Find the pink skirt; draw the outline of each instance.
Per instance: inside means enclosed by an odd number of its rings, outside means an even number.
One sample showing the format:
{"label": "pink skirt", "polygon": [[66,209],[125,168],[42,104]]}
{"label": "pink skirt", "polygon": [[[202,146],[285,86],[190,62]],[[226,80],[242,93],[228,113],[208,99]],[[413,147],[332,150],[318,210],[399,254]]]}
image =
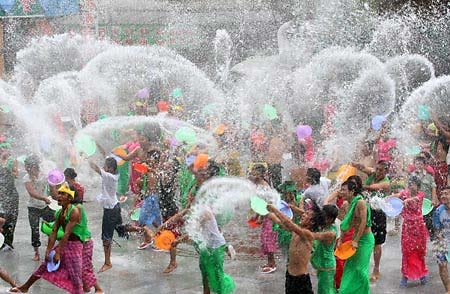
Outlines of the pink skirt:
{"label": "pink skirt", "polygon": [[262,224],[261,237],[261,250],[262,254],[266,255],[270,253],[275,253],[277,249],[277,245],[278,233],[273,231],[272,228],[272,222],[269,218],[265,217]]}

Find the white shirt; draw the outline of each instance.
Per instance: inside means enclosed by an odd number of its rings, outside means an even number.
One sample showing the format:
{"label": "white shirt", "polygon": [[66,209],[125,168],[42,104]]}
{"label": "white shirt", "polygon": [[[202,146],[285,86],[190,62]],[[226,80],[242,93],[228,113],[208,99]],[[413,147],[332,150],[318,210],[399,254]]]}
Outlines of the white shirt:
{"label": "white shirt", "polygon": [[97,195],[97,201],[104,207],[102,208],[110,209],[114,208],[118,202],[117,195],[116,195],[118,179],[119,179],[119,174],[115,175],[105,171],[102,169],[100,169],[101,173],[102,181],[102,195],[101,193],[98,197]]}
{"label": "white shirt", "polygon": [[213,249],[217,248],[226,244],[225,239],[222,234],[219,230],[216,220],[213,213],[212,213],[211,209],[205,207],[201,213],[201,225],[200,223],[201,230],[201,234],[202,238],[205,243],[207,248],[211,248]]}
{"label": "white shirt", "polygon": [[[28,174],[26,174],[23,179],[24,184],[31,182],[33,186],[34,189],[39,193],[44,196],[47,196],[47,185],[48,187],[47,179],[40,174],[38,178],[33,182]],[[46,207],[47,205],[44,201],[40,200],[37,199],[30,196],[27,203],[27,206],[41,209]]]}

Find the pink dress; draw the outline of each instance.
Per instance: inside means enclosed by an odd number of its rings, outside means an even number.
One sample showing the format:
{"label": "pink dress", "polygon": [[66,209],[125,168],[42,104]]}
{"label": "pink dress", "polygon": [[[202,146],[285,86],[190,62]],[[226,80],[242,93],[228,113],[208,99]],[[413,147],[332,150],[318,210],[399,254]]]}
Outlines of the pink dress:
{"label": "pink dress", "polygon": [[[418,192],[417,199],[403,203],[405,204],[402,213],[403,220],[401,241],[402,255],[402,269],[401,269],[403,276],[410,280],[416,280],[426,276],[429,272],[425,263],[426,251],[426,245],[428,237],[428,232],[422,216],[422,205],[424,196],[424,192]],[[411,198],[409,190],[401,190],[399,198],[405,200]]]}
{"label": "pink dress", "polygon": [[278,233],[273,231],[272,227],[273,227],[272,221],[267,217],[264,217],[263,224],[262,222],[261,239],[261,253],[265,255],[276,252],[277,248]]}

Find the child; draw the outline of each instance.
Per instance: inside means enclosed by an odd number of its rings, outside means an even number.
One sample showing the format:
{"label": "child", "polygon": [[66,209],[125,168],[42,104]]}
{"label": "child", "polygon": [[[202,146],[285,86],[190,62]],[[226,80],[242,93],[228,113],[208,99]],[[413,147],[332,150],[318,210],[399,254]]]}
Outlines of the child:
{"label": "child", "polygon": [[324,205],[322,209],[325,219],[325,226],[322,232],[331,232],[331,239],[326,242],[322,240],[314,240],[313,245],[314,253],[312,254],[311,261],[312,266],[317,270],[318,288],[318,294],[335,294],[336,292],[334,282],[336,263],[334,253],[334,249],[336,241],[337,229],[334,223],[338,214],[338,208],[334,205]]}
{"label": "child", "polygon": [[83,203],[84,195],[84,188],[81,184],[76,181],[77,174],[73,168],[66,168],[64,171],[64,175],[66,180],[68,184],[74,188],[76,192],[76,195],[73,201],[73,203],[78,203],[82,204]]}
{"label": "child", "polygon": [[25,168],[27,172],[23,180],[27,191],[30,197],[28,201],[28,216],[31,229],[31,235],[32,243],[35,253],[33,260],[40,261],[39,248],[41,244],[39,230],[41,217],[45,222],[52,222],[54,219],[54,213],[56,212],[48,207],[51,202],[46,195],[47,187],[47,180],[40,172],[40,166],[39,168],[40,160],[36,155],[31,155],[24,160]]}
{"label": "child", "polygon": [[[4,269],[0,267],[0,278],[11,285],[11,287],[15,287],[17,286],[15,282],[9,274]],[[3,227],[6,221],[5,219],[0,217],[0,232],[3,233]]]}
{"label": "child", "polygon": [[104,250],[105,261],[99,272],[103,272],[112,268],[111,258],[111,244],[113,237],[114,231],[118,226],[122,224],[121,209],[116,193],[118,179],[119,175],[117,173],[117,161],[113,158],[109,157],[105,159],[104,169],[98,167],[95,163],[91,162],[90,163],[91,168],[96,172],[102,176],[102,193],[97,198],[98,202],[103,206],[102,231],[102,238]]}
{"label": "child", "polygon": [[208,294],[212,292],[224,294],[232,293],[235,288],[235,284],[231,276],[224,273],[223,265],[224,261],[224,254],[226,250],[226,243],[224,238],[218,227],[215,217],[211,209],[205,206],[200,212],[200,229],[203,242],[196,244],[196,247],[199,252],[199,265],[202,276],[203,290],[203,294]]}

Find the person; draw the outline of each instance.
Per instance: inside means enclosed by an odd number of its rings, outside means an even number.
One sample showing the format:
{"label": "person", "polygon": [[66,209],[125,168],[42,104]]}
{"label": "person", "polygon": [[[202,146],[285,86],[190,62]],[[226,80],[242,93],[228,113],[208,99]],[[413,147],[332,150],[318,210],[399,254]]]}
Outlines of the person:
{"label": "person", "polygon": [[314,251],[311,257],[311,264],[317,270],[318,290],[318,294],[336,294],[336,290],[334,281],[335,276],[336,260],[334,254],[334,250],[336,242],[337,233],[337,229],[335,225],[335,221],[339,211],[335,205],[324,205],[322,209],[325,219],[325,226],[322,231],[325,232],[332,232],[334,237],[326,242],[321,240],[314,240],[313,245],[313,249]]}
{"label": "person", "polygon": [[308,168],[306,174],[307,182],[310,186],[305,190],[304,195],[304,199],[310,199],[317,203],[322,208],[326,195],[327,197],[328,187],[322,180],[321,184],[321,174],[319,170],[315,168]]}
{"label": "person", "polygon": [[422,215],[422,204],[424,196],[424,193],[419,190],[421,186],[421,180],[415,176],[410,176],[408,180],[408,189],[400,191],[400,192],[397,196],[403,200],[404,207],[402,211],[402,215],[403,219],[401,241],[402,255],[402,266],[401,270],[402,274],[402,278],[400,282],[400,287],[407,287],[407,280],[415,280],[420,279],[421,284],[423,285],[427,283],[427,278],[428,270],[425,263],[426,249],[426,245],[428,237],[428,233]]}
{"label": "person", "polygon": [[448,122],[444,122],[433,113],[431,113],[431,118],[437,129],[439,133],[437,137],[432,144],[432,153],[434,157],[434,161],[432,167],[435,173],[434,175],[437,188],[437,192],[439,196],[440,191],[446,187],[448,183],[448,176],[449,170],[446,159],[449,152],[450,133],[449,129]]}
{"label": "person", "polygon": [[83,203],[84,199],[84,194],[85,190],[83,186],[78,182],[76,180],[77,175],[76,171],[72,168],[65,168],[64,173],[65,179],[69,185],[70,186],[74,188],[74,191],[76,191],[76,195],[73,201],[73,203]]}
{"label": "person", "polygon": [[[69,188],[65,182],[58,190],[58,204],[62,207],[55,214],[56,220],[47,246],[46,255],[46,261],[42,263],[23,285],[10,289],[10,292],[17,293],[26,293],[33,284],[41,278],[70,293],[75,294],[80,294],[84,293],[83,288],[83,243],[89,238],[90,233],[87,227],[87,218],[82,207],[71,203],[74,198],[75,192]],[[47,261],[51,260],[55,263],[61,262],[59,268],[55,271],[49,272],[47,269]],[[64,235],[57,245],[55,246],[58,231],[61,226],[64,231]],[[49,257],[54,253],[53,258]]]}
{"label": "person", "polygon": [[3,227],[3,233],[5,237],[5,241],[2,249],[13,249],[14,233],[18,217],[19,201],[19,196],[15,184],[15,180],[18,176],[18,167],[17,162],[10,154],[9,147],[10,149],[10,143],[6,142],[0,143],[0,216],[5,219],[5,223]]}
{"label": "person", "polygon": [[148,173],[144,174],[141,180],[142,182],[142,187],[143,203],[140,211],[139,222],[138,220],[140,226],[144,227],[145,239],[143,243],[137,248],[141,250],[146,248],[151,245],[152,239],[154,235],[153,231],[149,228],[152,226],[158,228],[162,223],[159,203],[160,187],[160,173],[159,169],[161,156],[161,151],[157,149],[152,149],[148,151],[146,158],[147,160]]}
{"label": "person", "polygon": [[186,241],[190,238],[187,234],[182,232],[182,227],[184,224],[184,216],[190,212],[191,206],[195,198],[196,193],[202,184],[207,180],[215,176],[219,175],[220,167],[212,160],[208,160],[207,166],[200,169],[194,171],[195,179],[195,185],[191,189],[187,198],[187,202],[186,207],[171,217],[165,222],[162,224],[160,229],[168,229],[172,231],[177,238],[171,243],[170,254],[170,259],[169,264],[163,272],[164,273],[170,273],[177,268],[177,262],[176,258],[177,254],[177,246],[181,243]]}
{"label": "person", "polygon": [[[387,175],[389,168],[388,163],[384,161],[379,161],[375,170],[369,167],[366,167],[360,164],[355,163],[351,164],[368,175],[363,187],[370,195],[371,200],[376,196],[383,198],[390,192],[390,180]],[[370,280],[373,282],[377,281],[381,276],[380,269],[380,265],[382,253],[382,246],[385,242],[386,238],[386,234],[387,218],[385,213],[380,208],[375,205],[371,211],[372,223],[371,229],[375,238],[374,259],[374,265]]]}
{"label": "person", "polygon": [[56,212],[48,207],[51,202],[47,195],[47,180],[40,172],[40,159],[35,155],[31,155],[26,158],[24,163],[27,173],[23,179],[26,189],[30,197],[27,204],[28,208],[28,217],[31,230],[31,237],[32,243],[35,253],[33,259],[35,261],[40,261],[39,247],[41,246],[39,228],[40,221],[41,217],[45,222],[50,222],[54,221],[54,213]]}
{"label": "person", "polygon": [[[274,272],[277,268],[275,258],[275,253],[277,249],[278,232],[273,230],[273,225],[272,221],[275,220],[273,214],[268,214],[265,216],[258,216],[259,221],[262,225],[260,237],[261,245],[261,253],[267,256],[267,264],[262,266],[261,273],[266,274]],[[251,170],[250,179],[254,184],[263,188],[269,188],[269,185],[265,179],[267,175],[267,170],[265,166],[261,164],[254,164]]]}
{"label": "person", "polygon": [[311,281],[308,271],[308,264],[310,261],[313,243],[315,239],[321,240],[327,242],[331,242],[335,238],[335,234],[331,232],[319,232],[322,228],[324,224],[324,219],[323,214],[316,203],[310,201],[311,205],[307,205],[308,209],[301,214],[301,225],[296,225],[290,218],[286,216],[271,204],[267,206],[268,211],[275,215],[286,228],[293,232],[293,234],[289,248],[289,254],[285,284],[285,294],[291,294],[298,293],[309,294],[313,293]]}
{"label": "person", "polygon": [[441,202],[442,204],[438,207],[434,213],[433,218],[433,224],[435,228],[436,232],[436,237],[433,243],[433,250],[436,257],[439,269],[440,278],[445,288],[446,293],[450,294],[450,279],[448,269],[448,264],[450,237],[450,187],[445,187],[447,188],[441,190],[440,194]]}
{"label": "person", "polygon": [[115,159],[111,157],[105,158],[104,168],[102,169],[93,162],[89,162],[92,169],[102,176],[102,193],[97,197],[97,201],[103,206],[102,229],[102,238],[105,258],[104,263],[99,272],[103,272],[112,268],[111,257],[111,244],[114,233],[118,226],[122,224],[121,209],[116,193],[118,177],[117,168],[117,163]]}
{"label": "person", "polygon": [[[409,175],[412,177],[417,177],[420,181],[420,191],[424,193],[424,198],[431,200],[434,207],[437,207],[439,204],[439,200],[437,196],[437,189],[436,191],[437,186],[434,178],[425,168],[426,162],[426,158],[422,156],[417,156],[414,160],[414,166],[415,170]],[[427,215],[423,216],[425,223],[431,239],[434,239],[434,231],[432,222],[432,218],[434,210]]]}
{"label": "person", "polygon": [[[9,275],[7,271],[1,267],[0,268],[0,278],[11,285],[11,287],[16,287],[17,285],[13,278]],[[6,219],[1,217],[0,218],[0,233],[3,233],[4,231],[4,226],[6,222]]]}
{"label": "person", "polygon": [[[361,294],[370,293],[369,276],[368,277],[370,258],[375,242],[375,238],[371,231],[371,209],[361,195],[362,191],[354,181],[348,180],[341,185],[341,193],[346,201],[350,202],[349,209],[341,223],[341,231],[344,233],[353,228],[354,232],[352,240],[352,247],[356,250],[355,254],[346,260],[339,290],[339,294]],[[337,246],[339,247],[342,243],[340,238]]]}
{"label": "person", "polygon": [[224,254],[226,250],[226,241],[219,229],[216,219],[211,208],[206,206],[206,205],[199,209],[200,220],[199,218],[201,237],[201,241],[195,244],[199,254],[199,265],[202,277],[203,291],[204,294],[208,294],[212,292],[216,293],[225,294],[232,293],[235,289],[235,284],[231,276],[227,275],[224,271],[223,262],[224,264]]}

